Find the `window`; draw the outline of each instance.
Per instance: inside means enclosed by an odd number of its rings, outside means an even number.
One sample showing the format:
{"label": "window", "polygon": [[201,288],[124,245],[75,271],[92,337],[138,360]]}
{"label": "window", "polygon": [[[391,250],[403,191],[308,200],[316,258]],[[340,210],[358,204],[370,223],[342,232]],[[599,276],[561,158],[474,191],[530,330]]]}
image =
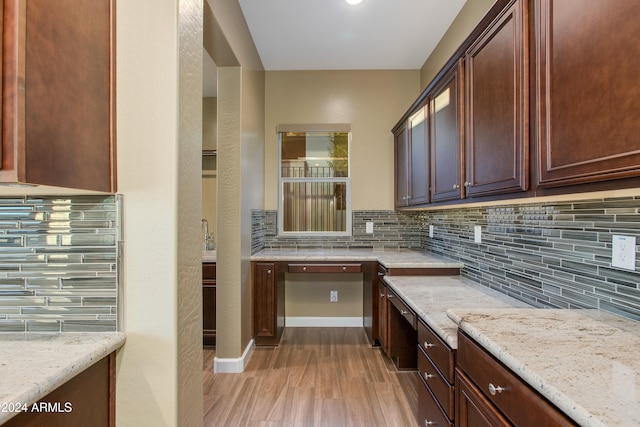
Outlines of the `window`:
{"label": "window", "polygon": [[280,165],[279,180],[280,196],[278,222],[282,234],[316,235],[351,235],[350,168],[350,132],[344,129],[345,125],[337,125],[338,130],[300,130],[301,126],[289,126],[292,130],[283,130],[279,126],[279,157]]}

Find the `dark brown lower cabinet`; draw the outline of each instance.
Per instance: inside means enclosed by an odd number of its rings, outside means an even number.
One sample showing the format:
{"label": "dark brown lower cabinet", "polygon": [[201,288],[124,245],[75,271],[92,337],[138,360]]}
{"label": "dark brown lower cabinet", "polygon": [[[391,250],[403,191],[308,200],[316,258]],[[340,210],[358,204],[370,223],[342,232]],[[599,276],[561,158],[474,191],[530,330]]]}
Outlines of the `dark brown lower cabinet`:
{"label": "dark brown lower cabinet", "polygon": [[208,346],[215,346],[216,342],[216,263],[203,263],[202,268],[202,275],[203,279],[202,283],[203,301],[203,345]]}
{"label": "dark brown lower cabinet", "polygon": [[392,289],[387,288],[388,302],[388,356],[394,363],[398,370],[415,370],[417,367],[417,356],[415,346],[417,340],[416,321],[416,315]]}
{"label": "dark brown lower cabinet", "polygon": [[29,411],[21,413],[5,422],[2,427],[83,427],[87,426],[98,427],[115,427],[115,351],[99,361],[53,391],[37,402],[28,406]]}
{"label": "dark brown lower cabinet", "polygon": [[510,426],[510,424],[502,414],[491,404],[471,381],[459,370],[456,377],[457,407],[456,425],[459,427],[469,427],[473,426],[482,427],[491,427]]}
{"label": "dark brown lower cabinet", "polygon": [[[454,374],[455,358],[455,351],[448,346],[425,322],[419,319],[418,324],[418,347],[417,351],[418,361],[418,369],[422,382],[419,386],[419,419],[422,425],[441,425],[450,426],[454,425],[455,413]],[[424,388],[426,392],[420,390]]]}
{"label": "dark brown lower cabinet", "polygon": [[282,268],[278,268],[278,263],[272,262],[255,262],[252,264],[253,288],[253,323],[255,344],[260,345],[273,346],[278,345],[283,332],[285,324],[284,309],[284,272]]}
{"label": "dark brown lower cabinet", "polygon": [[[458,426],[493,425],[515,425],[519,427],[554,427],[575,426],[576,424],[500,362],[487,352],[463,332],[459,330],[458,337],[456,380],[456,421]],[[495,424],[494,420],[504,420],[508,422]]]}

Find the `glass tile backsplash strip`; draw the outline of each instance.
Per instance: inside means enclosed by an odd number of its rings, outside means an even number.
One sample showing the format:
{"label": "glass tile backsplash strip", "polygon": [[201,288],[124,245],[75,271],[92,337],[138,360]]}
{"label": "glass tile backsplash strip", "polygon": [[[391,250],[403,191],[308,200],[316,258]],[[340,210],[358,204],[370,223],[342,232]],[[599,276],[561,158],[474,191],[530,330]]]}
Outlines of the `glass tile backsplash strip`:
{"label": "glass tile backsplash strip", "polygon": [[[636,245],[640,244],[640,197],[625,197],[554,203],[446,209],[422,212],[424,250],[465,263],[462,275],[538,307],[559,308],[587,308],[604,310],[640,321],[640,272],[612,267],[612,235],[636,236]],[[477,224],[482,227],[482,243],[474,243],[474,228]],[[428,225],[434,225],[434,238],[428,238]],[[636,265],[640,267],[640,252],[636,251]]]}
{"label": "glass tile backsplash strip", "polygon": [[0,198],[0,332],[61,332],[84,331],[117,331],[117,308],[117,245],[120,223],[120,201],[118,195],[102,196],[59,196],[7,198]]}
{"label": "glass tile backsplash strip", "polygon": [[[422,244],[419,222],[417,216],[399,211],[352,211],[352,235],[343,237],[303,236],[288,236],[278,235],[277,224],[277,210],[252,211],[252,254],[264,248],[276,249],[281,248],[336,249],[349,248],[353,249],[396,250],[402,248],[420,249]],[[366,222],[374,222],[373,234],[366,233]]]}

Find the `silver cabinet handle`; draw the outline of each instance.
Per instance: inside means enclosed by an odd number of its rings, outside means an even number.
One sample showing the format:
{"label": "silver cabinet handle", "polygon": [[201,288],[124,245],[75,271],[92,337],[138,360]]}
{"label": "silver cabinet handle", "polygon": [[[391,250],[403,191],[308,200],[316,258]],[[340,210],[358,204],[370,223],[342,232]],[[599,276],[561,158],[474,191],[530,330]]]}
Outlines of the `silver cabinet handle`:
{"label": "silver cabinet handle", "polygon": [[460,185],[458,184],[454,184],[453,187],[454,191],[455,189],[459,189],[460,187]]}
{"label": "silver cabinet handle", "polygon": [[434,377],[436,376],[432,374],[429,374],[425,372],[423,375],[426,381],[427,380]]}
{"label": "silver cabinet handle", "polygon": [[379,272],[377,273],[379,277],[381,277],[385,276],[385,273]]}
{"label": "silver cabinet handle", "polygon": [[267,271],[267,274],[271,274],[271,270],[269,268]]}
{"label": "silver cabinet handle", "polygon": [[429,344],[426,340],[423,344],[424,347],[427,348],[435,346],[434,344],[430,343]]}
{"label": "silver cabinet handle", "polygon": [[347,271],[347,267],[343,267],[342,269],[344,273],[345,272]]}
{"label": "silver cabinet handle", "polygon": [[471,182],[465,181],[464,183],[464,187],[469,187],[471,186]]}
{"label": "silver cabinet handle", "polygon": [[380,293],[380,297],[383,298],[385,297],[385,294],[384,293]]}
{"label": "silver cabinet handle", "polygon": [[302,270],[305,271],[307,270],[307,267],[303,267]]}
{"label": "silver cabinet handle", "polygon": [[393,294],[389,294],[388,297],[389,298],[394,298],[394,295]]}
{"label": "silver cabinet handle", "polygon": [[424,424],[426,426],[430,426],[436,424],[433,422],[425,419]]}
{"label": "silver cabinet handle", "polygon": [[402,316],[403,315],[404,317],[404,315],[409,314],[409,312],[405,310],[401,310],[400,312]]}
{"label": "silver cabinet handle", "polygon": [[492,396],[495,396],[498,392],[498,394],[501,393],[507,389],[504,388],[499,386],[495,386],[491,383],[489,383],[488,388],[489,391]]}

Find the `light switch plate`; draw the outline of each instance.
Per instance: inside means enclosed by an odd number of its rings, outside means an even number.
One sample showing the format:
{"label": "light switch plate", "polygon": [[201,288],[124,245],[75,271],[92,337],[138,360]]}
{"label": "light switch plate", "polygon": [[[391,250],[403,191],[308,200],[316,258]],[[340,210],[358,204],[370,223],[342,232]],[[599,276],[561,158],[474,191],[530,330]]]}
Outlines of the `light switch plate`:
{"label": "light switch plate", "polygon": [[629,270],[635,270],[636,252],[636,238],[633,236],[627,236],[613,235],[612,242],[612,266]]}
{"label": "light switch plate", "polygon": [[365,230],[367,234],[373,234],[374,223],[372,222],[366,222],[365,225],[366,230]]}
{"label": "light switch plate", "polygon": [[482,239],[482,228],[480,225],[476,225],[475,227],[474,225],[474,242],[477,243],[481,243]]}
{"label": "light switch plate", "polygon": [[434,227],[433,225],[429,225],[429,237],[432,238],[434,237]]}

